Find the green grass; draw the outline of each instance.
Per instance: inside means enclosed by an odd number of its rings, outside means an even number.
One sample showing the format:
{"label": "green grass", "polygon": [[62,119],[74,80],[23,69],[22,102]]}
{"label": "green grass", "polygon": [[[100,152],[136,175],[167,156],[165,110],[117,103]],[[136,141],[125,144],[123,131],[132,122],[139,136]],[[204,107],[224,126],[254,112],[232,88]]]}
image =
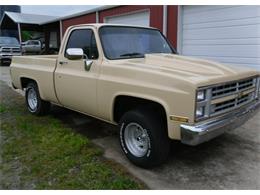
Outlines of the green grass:
{"label": "green grass", "polygon": [[[16,185],[18,189],[26,189],[30,188],[37,189],[136,189],[145,188],[142,184],[125,172],[119,165],[107,160],[102,157],[102,150],[92,144],[91,141],[84,136],[76,133],[71,129],[63,125],[60,121],[49,116],[37,117],[30,114],[25,109],[22,101],[15,102],[1,101],[0,107],[1,127],[1,133],[5,141],[1,144],[2,162],[0,166],[2,173],[6,178],[2,180],[0,188],[9,189]],[[14,178],[18,179],[14,185]]]}
{"label": "green grass", "polygon": [[5,112],[5,108],[4,105],[0,104],[0,113],[1,113]]}

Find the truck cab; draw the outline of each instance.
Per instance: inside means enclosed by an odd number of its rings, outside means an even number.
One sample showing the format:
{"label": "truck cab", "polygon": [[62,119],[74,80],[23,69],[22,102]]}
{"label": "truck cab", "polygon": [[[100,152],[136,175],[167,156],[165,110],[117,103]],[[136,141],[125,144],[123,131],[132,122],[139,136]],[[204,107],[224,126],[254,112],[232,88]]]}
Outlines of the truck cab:
{"label": "truck cab", "polygon": [[42,50],[42,46],[41,41],[37,40],[27,40],[29,41],[22,42],[22,51],[23,53],[27,53],[40,54]]}

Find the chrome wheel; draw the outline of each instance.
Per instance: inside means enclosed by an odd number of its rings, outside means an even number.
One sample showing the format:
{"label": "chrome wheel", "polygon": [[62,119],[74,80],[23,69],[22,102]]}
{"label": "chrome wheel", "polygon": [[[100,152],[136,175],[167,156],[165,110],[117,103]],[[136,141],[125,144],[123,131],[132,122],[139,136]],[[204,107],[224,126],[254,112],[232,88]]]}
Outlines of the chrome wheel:
{"label": "chrome wheel", "polygon": [[28,91],[27,99],[28,103],[29,106],[32,111],[35,111],[37,108],[38,103],[37,96],[36,92],[34,88],[29,88]]}
{"label": "chrome wheel", "polygon": [[125,142],[126,145],[128,149],[134,156],[139,157],[143,157],[147,152],[150,146],[150,140],[146,129],[143,128],[143,127],[136,123],[129,123],[125,128],[124,138]]}

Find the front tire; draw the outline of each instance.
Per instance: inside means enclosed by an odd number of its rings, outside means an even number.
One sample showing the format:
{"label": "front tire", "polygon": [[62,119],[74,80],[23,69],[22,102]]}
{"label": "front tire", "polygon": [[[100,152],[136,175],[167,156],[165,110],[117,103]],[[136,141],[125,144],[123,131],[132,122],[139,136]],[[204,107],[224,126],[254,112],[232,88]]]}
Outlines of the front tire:
{"label": "front tire", "polygon": [[153,112],[146,109],[136,109],[128,112],[124,114],[120,121],[120,143],[122,150],[130,161],[136,165],[145,168],[150,168],[158,165],[162,163],[167,160],[169,154],[170,146],[170,141],[167,134],[166,127],[163,120],[161,116],[153,113]]}
{"label": "front tire", "polygon": [[37,84],[34,82],[32,82],[27,85],[25,93],[25,100],[27,107],[28,111],[33,114],[36,115],[44,115],[48,113],[50,109],[50,103],[41,99],[38,88]]}

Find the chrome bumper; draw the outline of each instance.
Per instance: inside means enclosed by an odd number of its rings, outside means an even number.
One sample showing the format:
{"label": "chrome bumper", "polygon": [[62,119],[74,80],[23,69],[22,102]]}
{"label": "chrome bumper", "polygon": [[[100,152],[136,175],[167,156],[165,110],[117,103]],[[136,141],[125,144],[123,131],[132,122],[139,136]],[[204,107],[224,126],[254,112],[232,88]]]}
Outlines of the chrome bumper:
{"label": "chrome bumper", "polygon": [[259,101],[255,101],[249,105],[245,106],[225,115],[220,117],[213,120],[198,124],[190,125],[186,125],[182,124],[181,127],[181,142],[188,145],[192,145],[194,146],[199,144],[210,140],[222,134],[227,131],[235,128],[242,125],[244,123],[250,118],[251,118],[253,114],[257,112],[257,111],[260,106],[260,101],[258,100]]}
{"label": "chrome bumper", "polygon": [[23,54],[19,53],[3,53],[5,54],[0,53],[0,59],[10,59],[14,56],[20,56]]}

